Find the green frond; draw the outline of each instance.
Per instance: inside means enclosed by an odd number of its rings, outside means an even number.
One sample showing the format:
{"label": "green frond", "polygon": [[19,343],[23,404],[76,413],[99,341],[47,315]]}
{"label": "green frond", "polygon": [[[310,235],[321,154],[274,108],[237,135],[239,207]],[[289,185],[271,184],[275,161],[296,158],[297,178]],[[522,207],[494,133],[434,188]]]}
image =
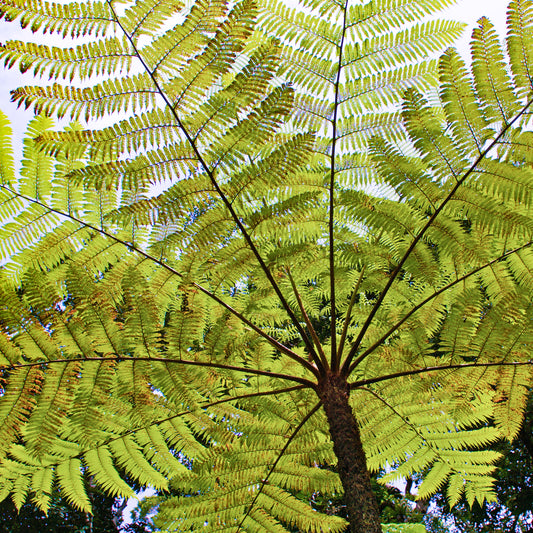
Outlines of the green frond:
{"label": "green frond", "polygon": [[189,147],[183,144],[171,144],[167,147],[163,147],[157,150],[150,150],[130,161],[113,161],[100,164],[90,165],[84,168],[75,170],[69,175],[75,184],[83,183],[91,189],[104,189],[108,191],[115,190],[121,187],[126,190],[147,189],[149,185],[179,180],[197,168],[198,162],[195,154]]}
{"label": "green frond", "polygon": [[385,28],[399,25],[403,23],[417,21],[425,16],[441,10],[453,4],[453,0],[440,0],[436,1],[424,0],[414,3],[407,0],[396,0],[387,2],[383,7],[385,8],[378,11],[373,3],[369,2],[362,4],[356,4],[349,7],[347,25],[351,28],[358,32],[358,37],[367,37],[381,31]]}
{"label": "green frond", "polygon": [[134,476],[143,485],[148,485],[158,489],[168,489],[168,483],[165,477],[154,469],[145,458],[140,447],[135,441],[134,437],[125,437],[114,441],[110,444],[110,448],[118,464],[129,474]]}
{"label": "green frond", "polygon": [[[449,49],[441,58],[439,67],[442,86],[441,95],[448,122],[453,129],[454,135],[461,147],[470,152],[481,152],[485,142],[491,134],[486,119],[479,109],[471,82],[468,76],[464,62],[455,49]],[[464,135],[466,130],[469,135]]]}
{"label": "green frond", "polygon": [[[447,412],[440,392],[433,389],[425,403],[420,390],[412,392],[418,396],[418,406],[406,397],[404,388],[401,401],[383,396],[385,389],[375,396],[362,392],[355,397],[360,399],[357,406],[362,426],[362,434],[368,441],[366,448],[369,465],[375,469],[394,464],[399,465],[383,478],[383,482],[409,476],[414,472],[430,469],[417,491],[420,498],[426,498],[451,479],[462,478],[461,492],[472,482],[473,491],[481,501],[492,496],[492,482],[486,478],[494,471],[494,464],[501,455],[488,450],[478,451],[480,447],[486,446],[500,437],[496,428],[486,427],[473,429],[476,425],[486,420],[490,412],[483,404],[471,404],[467,417],[468,425],[464,430]],[[383,409],[375,409],[380,402]],[[451,480],[448,491],[452,490]],[[483,485],[485,493],[479,489]]]}
{"label": "green frond", "polygon": [[23,158],[20,172],[23,179],[19,181],[19,192],[23,194],[39,200],[49,196],[51,189],[51,182],[54,162],[53,158],[44,154],[36,149],[34,139],[46,131],[53,127],[53,122],[50,118],[44,117],[37,117],[28,124],[27,136],[25,140]]}
{"label": "green frond", "polygon": [[497,378],[495,395],[492,400],[494,404],[494,413],[496,425],[507,439],[512,440],[517,436],[522,426],[521,421],[526,407],[529,389],[531,385],[531,370],[527,368],[504,368],[499,369]]}
{"label": "green frond", "polygon": [[58,132],[45,132],[38,137],[38,146],[47,153],[58,154],[62,149],[67,154],[88,153],[89,157],[95,161],[106,161],[113,160],[114,154],[123,153],[135,153],[142,149],[144,153],[154,146],[167,146],[177,139],[177,128],[172,115],[168,110],[155,109],[155,110],[133,116],[101,130],[79,130]]}
{"label": "green frond", "polygon": [[156,0],[137,0],[126,10],[122,18],[122,23],[129,34],[137,39],[143,35],[151,36],[158,33],[164,25],[167,20],[173,14],[180,11],[185,6],[183,2],[176,0],[165,0],[161,2]]}
{"label": "green frond", "polygon": [[407,91],[403,111],[405,125],[419,152],[424,154],[423,158],[428,165],[433,167],[438,179],[458,180],[462,170],[468,167],[468,161],[463,153],[459,151],[445,134],[445,125],[428,103],[420,94],[414,91]]}
{"label": "green frond", "polygon": [[25,248],[30,246],[41,237],[43,237],[48,232],[49,228],[57,225],[59,221],[57,216],[52,213],[47,213],[39,206],[32,205],[19,213],[15,220],[6,223],[0,232],[0,238],[2,253],[4,257],[15,255]]}
{"label": "green frond", "polygon": [[38,0],[32,0],[28,3],[20,0],[3,0],[0,4],[0,18],[10,21],[20,20],[22,28],[30,27],[33,32],[41,31],[45,33],[58,33],[64,37],[69,36],[75,38],[91,35],[97,36],[102,35],[113,25],[114,21],[108,3],[95,1],[89,4],[85,2],[80,3],[72,2],[67,4],[48,2],[44,3]]}
{"label": "green frond", "polygon": [[453,22],[438,20],[434,20],[415,25],[407,30],[401,31],[393,35],[389,33],[372,38],[366,39],[361,43],[347,44],[341,67],[347,67],[347,75],[357,76],[372,75],[372,73],[390,69],[402,63],[408,63],[419,58],[423,54],[429,55],[442,49],[443,43],[450,38],[454,39],[460,36],[463,25]]}
{"label": "green frond", "polygon": [[244,66],[235,76],[232,72],[227,75],[231,81],[227,86],[216,92],[203,103],[194,114],[189,115],[184,121],[185,128],[193,134],[197,143],[209,143],[213,138],[217,138],[223,131],[239,121],[248,108],[259,105],[272,89],[271,83],[279,69],[279,45],[274,39],[267,42],[251,52]]}
{"label": "green frond", "polygon": [[55,473],[51,467],[36,471],[33,475],[31,484],[34,495],[33,500],[40,509],[45,512],[48,510],[51,498],[52,486],[54,479],[54,475]]}
{"label": "green frond", "polygon": [[[166,79],[172,78],[178,70],[185,68],[189,58],[197,56],[204,48],[218,27],[218,21],[223,17],[227,16],[228,6],[221,1],[202,0],[193,4],[189,11],[185,15],[183,22],[176,24],[162,34],[148,32],[147,34],[154,36],[151,43],[143,48],[143,54],[151,70]],[[142,2],[139,4],[153,7],[150,15],[156,19],[166,15],[167,20],[176,11],[175,7],[171,8],[170,12],[166,12],[166,3]],[[130,24],[136,24],[141,23],[141,30],[143,20],[132,18],[135,8],[127,14],[130,18]]]}
{"label": "green frond", "polygon": [[11,140],[12,132],[7,115],[0,111],[0,179],[2,184],[11,183],[14,179],[14,166],[12,145]]}
{"label": "green frond", "polygon": [[315,54],[324,53],[331,45],[339,42],[340,36],[337,25],[328,21],[324,18],[318,17],[301,10],[297,10],[283,3],[275,2],[267,2],[268,16],[265,14],[264,21],[265,29],[271,31],[276,30],[275,32],[279,37],[288,39],[294,43],[295,47],[304,48]]}
{"label": "green frond", "polygon": [[22,360],[22,355],[20,349],[15,345],[11,341],[8,336],[4,332],[0,336],[0,352],[2,359],[1,364],[4,366],[9,366],[15,364],[21,360]]}
{"label": "green frond", "polygon": [[505,124],[518,112],[519,106],[516,95],[513,89],[499,39],[492,24],[485,17],[479,21],[479,27],[474,30],[472,38],[472,67],[477,95],[484,102],[483,109],[489,121],[501,121]]}
{"label": "green frond", "polygon": [[292,491],[297,490],[310,494],[318,481],[324,493],[340,489],[337,476],[330,471],[300,464],[302,460],[317,445],[317,426],[313,422],[307,431],[303,430],[289,448],[276,469],[269,478],[269,482],[261,487],[261,481],[285,437],[276,433],[275,426],[285,434],[290,427],[273,402],[266,402],[273,410],[270,417],[267,410],[254,409],[262,420],[253,416],[240,428],[245,434],[250,433],[246,438],[236,440],[219,453],[206,457],[207,461],[193,465],[192,471],[195,475],[174,481],[176,487],[180,487],[191,496],[170,499],[161,504],[161,511],[158,517],[162,524],[172,524],[181,528],[202,527],[215,531],[222,531],[240,525],[244,531],[262,531],[261,527],[266,527],[268,531],[287,531],[288,525],[308,531],[319,531],[325,527],[332,531],[342,531],[345,526],[344,520],[317,513],[293,496]]}
{"label": "green frond", "polygon": [[387,70],[377,73],[372,70],[370,76],[360,78],[356,81],[350,80],[340,86],[341,97],[339,104],[343,105],[342,112],[346,115],[356,116],[361,119],[360,112],[371,107],[391,105],[398,101],[398,96],[403,93],[406,88],[415,85],[422,90],[428,90],[432,87],[435,67],[435,61],[427,61],[400,67],[392,71]]}
{"label": "green frond", "polygon": [[134,492],[120,477],[114,466],[111,453],[107,447],[102,446],[84,453],[84,461],[90,474],[94,477],[95,481],[105,490],[112,495],[118,495],[126,497],[132,496]]}
{"label": "green frond", "polygon": [[251,35],[256,12],[254,1],[246,0],[236,4],[223,23],[218,25],[216,33],[209,41],[202,52],[173,75],[165,85],[164,90],[176,109],[186,109],[208,95],[209,88],[220,80],[222,76],[231,72],[238,55],[244,48],[244,40]]}
{"label": "green frond", "polygon": [[152,85],[150,76],[146,74],[140,74],[130,77],[119,78],[104,81],[90,88],[67,87],[56,83],[50,86],[42,87],[37,86],[29,87],[22,87],[13,91],[12,98],[18,105],[27,108],[32,107],[36,114],[55,115],[60,118],[67,116],[76,121],[80,116],[87,120],[101,118],[114,113],[128,112],[135,113],[149,109],[156,104],[157,92]]}
{"label": "green frond", "polygon": [[[116,381],[116,368],[114,362],[94,362],[86,361],[81,363],[80,370],[81,376],[78,381],[75,400],[70,411],[71,432],[79,441],[82,446],[93,445],[101,438],[101,430],[99,426],[102,415],[100,406],[104,404],[109,391],[114,390]],[[88,358],[92,352],[92,347],[78,330],[75,340],[77,344],[86,341],[80,347],[80,352]],[[81,329],[79,323],[77,329]]]}
{"label": "green frond", "polygon": [[81,471],[82,471],[82,463],[78,458],[73,458],[62,461],[56,466],[55,471],[60,487],[65,493],[66,499],[74,506],[85,512],[90,512],[91,508],[90,502],[86,492]]}
{"label": "green frond", "polygon": [[533,267],[532,262],[533,258],[530,250],[526,249],[510,257],[507,262],[508,267],[517,283],[518,287],[525,291],[529,290],[532,279]]}
{"label": "green frond", "polygon": [[1,406],[0,407],[0,419],[2,422],[1,430],[0,453],[4,456],[9,446],[20,438],[23,427],[27,421],[35,405],[35,398],[34,393],[40,390],[42,378],[42,373],[39,369],[29,367],[18,370],[13,370],[9,376],[9,386],[5,388]]}
{"label": "green frond", "polygon": [[527,43],[531,42],[533,27],[533,6],[529,0],[514,0],[510,2],[508,10],[508,22],[507,51],[509,55],[509,62],[514,77],[514,81],[518,94],[530,94],[532,86],[532,71],[533,59],[531,49]]}
{"label": "green frond", "polygon": [[29,71],[36,77],[46,78],[50,80],[62,79],[71,81],[75,79],[82,81],[93,76],[113,75],[125,71],[130,71],[133,56],[129,44],[125,38],[109,38],[71,48],[63,48],[53,47],[20,41],[8,41],[0,46],[0,57],[8,69],[16,65],[22,73]]}
{"label": "green frond", "polygon": [[56,430],[65,423],[68,411],[73,400],[74,391],[76,387],[75,383],[79,373],[79,365],[63,363],[47,370],[43,377],[43,383],[40,388],[37,405],[32,411],[25,429],[25,439],[29,448],[38,456],[44,451],[48,450],[51,443],[54,439]]}
{"label": "green frond", "polygon": [[[186,476],[189,472],[187,468],[175,455],[169,447],[163,434],[158,425],[152,425],[145,429],[136,432],[135,439],[143,449],[142,454],[149,461],[151,466],[150,475],[157,480],[168,485],[168,481],[176,477]],[[154,486],[158,485],[149,481],[148,483]],[[133,471],[135,474],[137,466]]]}
{"label": "green frond", "polygon": [[291,108],[293,100],[293,90],[289,87],[283,86],[273,90],[260,104],[257,108],[252,110],[245,120],[240,121],[223,136],[209,149],[208,156],[216,167],[236,167],[248,155],[259,149],[276,131],[284,122]]}

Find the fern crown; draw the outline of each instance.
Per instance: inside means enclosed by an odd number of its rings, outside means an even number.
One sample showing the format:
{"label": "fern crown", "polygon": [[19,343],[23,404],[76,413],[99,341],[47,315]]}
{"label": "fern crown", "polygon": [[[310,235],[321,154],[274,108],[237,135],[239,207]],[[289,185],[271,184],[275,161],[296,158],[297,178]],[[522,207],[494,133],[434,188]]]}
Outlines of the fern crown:
{"label": "fern crown", "polygon": [[[451,47],[463,25],[430,17],[453,0],[302,1],[298,10],[276,0],[224,2],[219,0],[54,3],[37,0],[0,0],[0,16],[38,33],[54,35],[54,46],[13,39],[0,45],[4,65],[45,81],[12,90],[12,101],[37,113],[28,128],[20,170],[14,163],[7,117],[0,113],[0,326],[1,403],[0,407],[0,494],[21,506],[29,499],[46,512],[54,483],[71,505],[90,512],[87,479],[113,495],[130,496],[138,484],[182,495],[160,499],[157,523],[168,531],[344,531],[346,520],[314,511],[312,495],[341,493],[347,487],[333,467],[339,459],[324,406],[331,383],[345,395],[359,427],[367,464],[384,482],[423,473],[418,495],[425,499],[446,483],[449,502],[494,500],[491,473],[500,455],[486,448],[499,439],[517,437],[532,380],[530,348],[533,281],[531,198],[533,139],[529,122],[533,77],[533,2],[513,0],[508,7],[507,36],[503,45],[489,20],[482,18],[471,36],[471,66]],[[55,128],[54,118],[72,121],[65,129]]]}

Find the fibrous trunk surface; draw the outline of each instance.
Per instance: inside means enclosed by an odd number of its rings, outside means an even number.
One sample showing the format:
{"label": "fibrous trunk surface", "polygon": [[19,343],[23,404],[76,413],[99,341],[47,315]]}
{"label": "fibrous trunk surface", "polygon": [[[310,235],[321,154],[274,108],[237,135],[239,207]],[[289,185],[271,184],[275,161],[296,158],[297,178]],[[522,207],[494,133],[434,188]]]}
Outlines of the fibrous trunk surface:
{"label": "fibrous trunk surface", "polygon": [[327,417],[331,436],[334,444],[334,451],[338,460],[338,470],[344,490],[344,497],[350,525],[349,531],[353,533],[382,533],[378,506],[371,486],[370,475],[367,469],[365,456],[356,419],[349,404],[349,388],[345,379],[336,374],[329,374],[322,384],[320,394]]}

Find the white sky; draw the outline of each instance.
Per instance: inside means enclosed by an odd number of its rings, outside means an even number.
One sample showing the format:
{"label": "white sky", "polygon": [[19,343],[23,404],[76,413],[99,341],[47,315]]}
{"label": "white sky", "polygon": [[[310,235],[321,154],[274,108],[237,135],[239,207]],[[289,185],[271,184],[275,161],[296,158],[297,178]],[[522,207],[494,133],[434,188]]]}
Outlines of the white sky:
{"label": "white sky", "polygon": [[[508,0],[458,0],[455,6],[442,13],[441,17],[467,22],[468,27],[465,31],[464,36],[457,44],[457,48],[461,51],[464,56],[468,56],[468,44],[472,30],[481,16],[487,16],[493,23],[502,37],[505,35],[505,23]],[[9,100],[9,91],[17,86],[32,83],[27,76],[24,80],[17,70],[6,71],[0,63],[0,109],[8,114],[14,131],[15,143],[19,143],[28,121],[32,117],[31,113],[18,109]],[[10,39],[27,39],[38,40],[38,37],[26,31],[22,31],[17,23],[6,23],[0,20],[0,42]],[[20,148],[16,145],[15,150],[16,159],[20,157]]]}

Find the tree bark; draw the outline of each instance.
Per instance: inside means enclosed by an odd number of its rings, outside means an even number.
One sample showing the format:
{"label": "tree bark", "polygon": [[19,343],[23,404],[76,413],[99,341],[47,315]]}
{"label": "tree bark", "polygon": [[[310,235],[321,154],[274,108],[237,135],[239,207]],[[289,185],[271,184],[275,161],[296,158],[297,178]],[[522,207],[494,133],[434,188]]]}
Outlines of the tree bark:
{"label": "tree bark", "polygon": [[349,388],[346,380],[337,374],[330,374],[322,382],[319,393],[325,410],[334,447],[334,451],[338,460],[338,470],[344,490],[344,497],[349,523],[349,532],[354,533],[382,533],[378,505],[371,486],[370,475],[367,469],[365,456],[356,419],[349,404]]}

